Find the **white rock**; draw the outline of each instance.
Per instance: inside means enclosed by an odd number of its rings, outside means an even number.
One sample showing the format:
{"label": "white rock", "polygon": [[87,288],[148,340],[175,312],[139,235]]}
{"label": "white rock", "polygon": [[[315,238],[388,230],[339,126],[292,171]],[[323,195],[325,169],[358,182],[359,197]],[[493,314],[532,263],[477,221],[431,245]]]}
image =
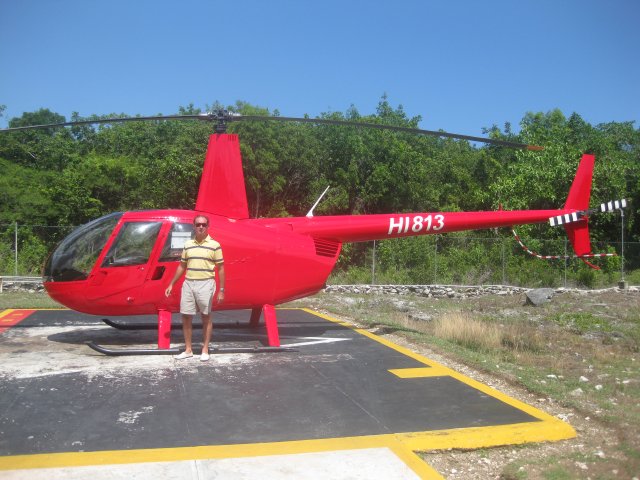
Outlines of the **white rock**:
{"label": "white rock", "polygon": [[588,465],[587,467],[586,463],[580,462],[575,462],[575,465],[579,467],[580,469],[584,470],[588,470]]}

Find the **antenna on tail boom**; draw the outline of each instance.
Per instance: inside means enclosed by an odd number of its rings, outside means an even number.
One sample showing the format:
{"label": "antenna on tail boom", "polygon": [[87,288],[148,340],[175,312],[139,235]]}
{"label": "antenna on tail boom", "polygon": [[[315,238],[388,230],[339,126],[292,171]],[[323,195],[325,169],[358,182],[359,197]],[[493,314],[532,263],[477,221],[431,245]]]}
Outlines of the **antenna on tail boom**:
{"label": "antenna on tail boom", "polygon": [[327,186],[326,188],[314,204],[306,215],[307,218],[312,218],[313,216],[313,211],[319,203],[328,190],[329,190],[330,186]]}

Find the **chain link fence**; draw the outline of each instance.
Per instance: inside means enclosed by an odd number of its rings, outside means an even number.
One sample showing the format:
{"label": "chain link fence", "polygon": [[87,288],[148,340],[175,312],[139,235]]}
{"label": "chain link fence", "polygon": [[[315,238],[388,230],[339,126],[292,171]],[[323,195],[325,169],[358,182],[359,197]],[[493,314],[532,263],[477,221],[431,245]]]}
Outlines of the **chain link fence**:
{"label": "chain link fence", "polygon": [[339,263],[328,283],[333,284],[422,285],[510,285],[530,288],[545,287],[577,287],[600,288],[619,286],[622,281],[635,285],[640,284],[640,242],[592,242],[593,253],[616,253],[616,256],[586,260],[602,268],[598,271],[589,267],[580,259],[576,258],[569,240],[523,239],[529,249],[542,255],[554,255],[562,258],[546,260],[533,257],[523,250],[513,237],[482,238],[465,236],[461,237],[450,234],[377,241],[344,246],[343,255],[350,259]]}
{"label": "chain link fence", "polygon": [[[617,286],[622,280],[634,285],[640,284],[640,242],[593,242],[591,251],[599,253],[617,253],[619,256],[590,260],[602,270],[589,269],[580,259],[572,258],[573,250],[568,240],[522,239],[530,249],[543,255],[568,256],[557,260],[543,260],[530,257],[511,236],[498,236],[491,238],[448,234],[404,238],[344,245],[338,264],[329,280],[329,284],[464,285],[509,285],[527,287],[602,287]],[[75,226],[34,225],[14,223],[0,225],[0,276],[27,276],[40,275],[44,263],[56,244],[69,234]]]}
{"label": "chain link fence", "polygon": [[0,224],[0,276],[29,276],[40,275],[43,266],[49,254],[61,240],[77,227],[73,226],[23,224],[15,222],[10,224]]}

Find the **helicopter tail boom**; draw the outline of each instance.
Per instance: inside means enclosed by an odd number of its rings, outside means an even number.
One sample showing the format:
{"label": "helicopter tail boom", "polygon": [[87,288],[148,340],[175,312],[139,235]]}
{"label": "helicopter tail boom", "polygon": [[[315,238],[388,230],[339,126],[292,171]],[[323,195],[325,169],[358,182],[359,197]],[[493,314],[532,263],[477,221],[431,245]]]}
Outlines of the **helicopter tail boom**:
{"label": "helicopter tail boom", "polygon": [[[406,214],[314,217],[280,220],[300,233],[306,233],[318,238],[329,238],[343,243],[366,241],[429,234],[439,234],[457,231],[504,227],[517,225],[550,222],[552,226],[563,225],[577,256],[585,256],[591,254],[588,224],[589,205],[593,170],[595,157],[586,153],[582,158],[563,208],[555,210],[536,210],[469,212],[410,213]],[[277,224],[278,220],[270,219],[268,223]]]}

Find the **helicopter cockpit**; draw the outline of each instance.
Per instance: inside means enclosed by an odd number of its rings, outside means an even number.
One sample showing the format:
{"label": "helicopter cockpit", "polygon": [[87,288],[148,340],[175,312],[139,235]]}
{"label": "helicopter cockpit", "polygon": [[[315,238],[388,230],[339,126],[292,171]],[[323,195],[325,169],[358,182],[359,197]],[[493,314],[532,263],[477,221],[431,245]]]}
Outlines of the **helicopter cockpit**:
{"label": "helicopter cockpit", "polygon": [[[101,217],[78,228],[62,241],[50,256],[46,263],[43,274],[45,282],[65,282],[87,280],[105,246],[124,214],[118,212]],[[164,222],[155,220],[123,222],[101,264],[100,268],[120,267],[140,265],[148,262]],[[189,223],[172,222],[171,229],[160,254],[159,262],[178,261],[185,241],[193,236],[193,226]]]}
{"label": "helicopter cockpit", "polygon": [[118,222],[124,213],[117,212],[102,217],[88,223],[76,229],[59,244],[49,257],[44,267],[43,276],[46,282],[54,281],[58,282],[82,280],[86,280],[98,257]]}

